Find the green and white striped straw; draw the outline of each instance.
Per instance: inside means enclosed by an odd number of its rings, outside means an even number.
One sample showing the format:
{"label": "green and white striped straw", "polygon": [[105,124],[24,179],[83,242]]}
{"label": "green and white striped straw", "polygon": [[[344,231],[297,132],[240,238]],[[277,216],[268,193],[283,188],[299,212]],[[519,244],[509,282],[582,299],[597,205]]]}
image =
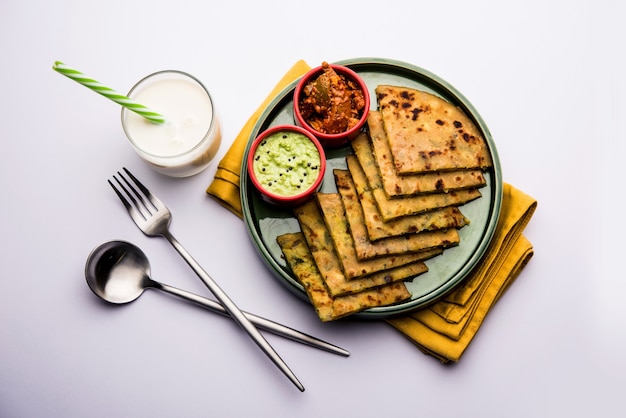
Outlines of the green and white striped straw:
{"label": "green and white striped straw", "polygon": [[76,70],[67,66],[61,62],[56,61],[52,68],[56,71],[79,83],[134,112],[155,123],[165,123],[164,117],[160,114],[151,110],[145,106],[136,102],[132,99],[106,86]]}

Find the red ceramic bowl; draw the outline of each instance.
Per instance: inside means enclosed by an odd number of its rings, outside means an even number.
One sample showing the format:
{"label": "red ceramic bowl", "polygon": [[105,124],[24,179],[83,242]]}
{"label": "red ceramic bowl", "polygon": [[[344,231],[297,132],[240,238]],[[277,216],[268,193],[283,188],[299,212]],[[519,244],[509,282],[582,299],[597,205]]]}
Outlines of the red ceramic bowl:
{"label": "red ceramic bowl", "polygon": [[260,134],[252,143],[247,158],[247,170],[251,181],[264,200],[275,205],[286,206],[297,206],[307,201],[320,189],[326,169],[326,160],[324,150],[319,141],[309,132],[301,127],[290,125],[279,125],[268,129]]}
{"label": "red ceramic bowl", "polygon": [[297,84],[294,91],[293,104],[294,119],[296,124],[306,129],[315,135],[324,147],[332,148],[341,146],[347,143],[356,137],[366,123],[370,107],[370,97],[367,86],[361,77],[348,67],[330,64],[330,66],[338,75],[342,76],[347,80],[351,80],[362,93],[364,103],[362,108],[359,112],[360,117],[357,124],[346,130],[340,133],[327,133],[321,132],[313,128],[306,120],[301,111],[300,103],[306,97],[305,92],[305,86],[314,81],[323,73],[323,67],[321,66],[314,68],[305,74]]}

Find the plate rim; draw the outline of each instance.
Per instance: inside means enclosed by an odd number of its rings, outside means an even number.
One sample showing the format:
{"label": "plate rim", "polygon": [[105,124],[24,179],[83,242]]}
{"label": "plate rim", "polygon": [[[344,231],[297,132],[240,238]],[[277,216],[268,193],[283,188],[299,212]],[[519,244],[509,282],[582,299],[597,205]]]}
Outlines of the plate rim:
{"label": "plate rim", "polygon": [[[481,115],[467,98],[450,83],[424,68],[395,59],[367,57],[340,60],[333,63],[350,67],[367,66],[386,66],[401,71],[405,71],[424,79],[444,90],[453,97],[468,115],[474,120],[484,136],[492,157],[493,165],[489,171],[492,178],[490,186],[492,188],[489,213],[487,225],[482,231],[482,237],[476,249],[460,269],[443,283],[426,294],[399,304],[372,308],[350,315],[351,318],[380,319],[407,314],[439,300],[458,286],[479,264],[492,242],[501,212],[503,193],[502,171],[496,146],[493,137]],[[264,243],[255,225],[250,212],[250,205],[248,201],[247,169],[243,164],[240,174],[240,195],[242,206],[242,214],[248,234],[257,251],[274,276],[293,293],[310,304],[303,286],[293,277],[283,275],[281,271],[283,267],[278,265]],[[268,117],[293,91],[300,76],[282,89],[260,114],[251,131],[245,147],[243,162],[247,157],[251,144]],[[372,100],[372,106],[376,106],[376,101]]]}

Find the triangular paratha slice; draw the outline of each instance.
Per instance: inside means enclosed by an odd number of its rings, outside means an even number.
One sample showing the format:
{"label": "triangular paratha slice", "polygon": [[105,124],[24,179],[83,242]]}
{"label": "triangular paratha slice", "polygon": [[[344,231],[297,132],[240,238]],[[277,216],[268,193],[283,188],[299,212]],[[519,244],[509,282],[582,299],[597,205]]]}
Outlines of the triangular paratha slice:
{"label": "triangular paratha slice", "polygon": [[387,222],[383,221],[371,191],[364,188],[358,189],[355,184],[349,171],[336,169],[334,171],[336,186],[343,199],[345,207],[352,206],[361,206],[364,222],[369,240],[374,241],[385,238],[417,233],[424,231],[452,228],[461,228],[470,222],[457,207],[453,206],[434,210],[416,215],[408,216]]}
{"label": "triangular paratha slice", "polygon": [[396,170],[386,134],[384,130],[381,113],[371,110],[368,116],[369,135],[362,133],[363,138],[358,137],[352,142],[352,146],[362,165],[368,153],[372,155],[382,180],[382,186],[388,198],[401,197],[419,194],[445,192],[484,186],[486,182],[482,169],[473,169],[454,171],[431,172],[414,175],[398,175]]}
{"label": "triangular paratha slice", "polygon": [[461,109],[437,96],[429,93],[410,88],[386,85],[378,85],[375,90],[379,108],[397,172],[402,175],[426,172],[477,168],[486,168],[492,165],[491,156],[485,138],[473,122]]}
{"label": "triangular paratha slice", "polygon": [[277,241],[285,257],[287,264],[303,286],[318,316],[322,322],[332,321],[364,310],[369,308],[389,305],[401,302],[410,298],[410,293],[402,281],[394,283],[350,295],[334,297],[329,294],[304,237],[301,232],[285,234],[277,237]]}
{"label": "triangular paratha slice", "polygon": [[430,231],[414,234],[383,239],[374,242],[369,240],[360,208],[350,208],[350,214],[344,206],[340,193],[318,193],[316,196],[327,226],[337,247],[349,252],[353,251],[357,259],[363,260],[392,255],[398,255],[418,252],[428,258],[440,254],[444,248],[458,245],[460,238],[457,229]]}
{"label": "triangular paratha slice", "polygon": [[420,260],[386,271],[379,272],[368,276],[349,280],[345,276],[342,265],[335,249],[330,233],[323,220],[320,212],[315,202],[311,201],[295,209],[295,213],[299,220],[301,229],[309,247],[318,269],[324,280],[330,295],[337,296],[355,293],[394,282],[408,279],[427,271],[427,266]]}
{"label": "triangular paratha slice", "polygon": [[[383,221],[386,222],[406,216],[413,215],[445,207],[464,204],[481,197],[480,191],[474,188],[470,189],[451,191],[447,193],[436,193],[425,195],[419,195],[401,198],[389,199],[382,189],[382,185],[376,167],[371,164],[362,166],[355,155],[351,154],[346,156],[346,160],[348,168],[357,187],[362,189],[369,186],[378,208]],[[368,181],[369,177],[373,179],[373,184]],[[369,174],[363,170],[368,170]]]}
{"label": "triangular paratha slice", "polygon": [[[363,278],[381,272],[422,260],[423,256],[418,254],[393,255],[370,260],[358,260],[349,234],[343,236],[339,242],[334,241],[331,230],[325,222],[316,200],[313,199],[293,209],[315,258],[317,249],[321,246],[325,248],[333,247],[337,256],[346,279],[351,280]],[[347,223],[344,218],[342,225],[333,225],[333,229],[342,228],[347,228]],[[322,265],[318,265],[322,270]]]}

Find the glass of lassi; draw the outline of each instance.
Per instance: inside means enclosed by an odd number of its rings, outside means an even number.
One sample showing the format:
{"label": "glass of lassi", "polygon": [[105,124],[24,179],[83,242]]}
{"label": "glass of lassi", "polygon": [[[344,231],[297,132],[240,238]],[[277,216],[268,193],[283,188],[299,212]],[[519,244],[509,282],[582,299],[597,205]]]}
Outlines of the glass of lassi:
{"label": "glass of lassi", "polygon": [[126,108],[122,108],[121,118],[123,130],[137,154],[156,171],[172,177],[187,177],[198,173],[207,168],[219,149],[221,138],[220,124],[215,111],[214,103],[208,91],[200,81],[191,75],[178,70],[167,70],[154,73],[140,80],[128,93],[128,97],[154,110],[164,116],[165,122],[161,124],[152,122]]}

